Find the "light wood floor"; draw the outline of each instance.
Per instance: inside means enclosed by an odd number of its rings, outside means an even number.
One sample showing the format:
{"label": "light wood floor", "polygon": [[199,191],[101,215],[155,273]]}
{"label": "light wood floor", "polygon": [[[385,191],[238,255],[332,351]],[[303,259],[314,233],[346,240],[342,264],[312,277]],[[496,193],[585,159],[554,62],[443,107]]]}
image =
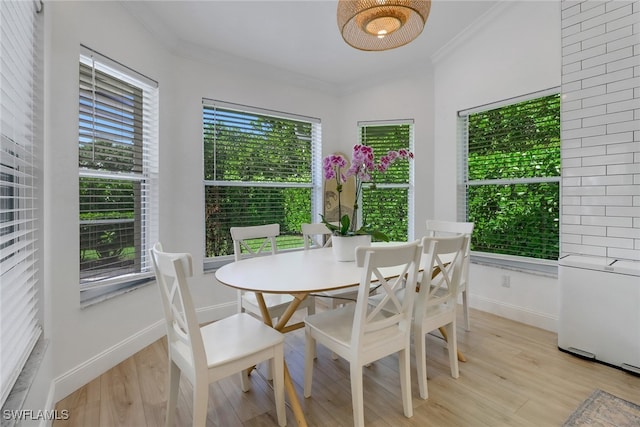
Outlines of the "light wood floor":
{"label": "light wood floor", "polygon": [[[459,346],[469,361],[460,364],[460,376],[457,380],[450,377],[446,347],[439,337],[427,336],[429,400],[420,400],[413,364],[413,394],[414,416],[410,419],[403,417],[397,369],[397,359],[394,355],[365,368],[364,382],[365,398],[365,419],[368,426],[390,427],[401,426],[532,426],[560,426],[581,402],[598,388],[640,405],[640,377],[600,364],[580,359],[557,350],[557,335],[482,312],[472,311],[472,332],[466,332],[458,326]],[[59,402],[55,409],[69,409],[70,419],[55,422],[54,427],[71,426],[112,427],[120,426],[153,427],[164,425],[167,372],[166,341],[162,338]],[[310,426],[349,426],[353,424],[348,363],[342,360],[332,360],[327,350],[320,346],[314,373],[312,398],[302,398],[304,332],[300,330],[286,335],[285,356]],[[242,394],[236,375],[210,386],[208,426],[277,426],[271,391],[262,373],[252,373],[252,390]],[[183,380],[177,409],[178,426],[191,425],[191,385]],[[292,412],[287,408],[288,426],[296,426]]]}

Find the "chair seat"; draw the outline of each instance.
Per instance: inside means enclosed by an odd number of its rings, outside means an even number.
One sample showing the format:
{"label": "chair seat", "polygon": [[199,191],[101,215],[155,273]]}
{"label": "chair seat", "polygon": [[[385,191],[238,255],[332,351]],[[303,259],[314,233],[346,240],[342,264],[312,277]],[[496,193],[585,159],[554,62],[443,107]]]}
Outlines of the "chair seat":
{"label": "chair seat", "polygon": [[[426,316],[437,316],[441,314],[446,313],[455,312],[456,307],[449,304],[447,304],[447,300],[443,296],[438,299],[434,298],[434,299],[430,301],[426,308]],[[376,304],[382,299],[383,295],[375,295],[369,298],[370,303]],[[396,292],[397,299],[401,302],[403,301],[406,289],[402,289]],[[436,295],[440,295],[440,292],[436,290]]]}
{"label": "chair seat", "polygon": [[[339,308],[319,313],[305,318],[305,324],[310,328],[324,336],[337,344],[341,345],[346,350],[350,348],[351,343],[354,314],[356,306],[353,303]],[[380,330],[373,334],[366,335],[362,348],[366,359],[367,353],[371,353],[380,354],[375,349],[380,346],[380,342],[383,342],[385,346],[389,346],[389,340],[394,337],[398,337],[398,342],[402,343],[402,337],[398,336],[397,327],[392,327],[387,330]],[[372,320],[383,319],[385,313],[381,312]],[[316,339],[322,342],[323,340],[316,335]]]}
{"label": "chair seat", "polygon": [[219,320],[202,327],[201,332],[204,342],[208,366],[210,367],[222,365],[229,362],[269,348],[284,341],[284,335],[246,313],[239,313],[229,317]]}

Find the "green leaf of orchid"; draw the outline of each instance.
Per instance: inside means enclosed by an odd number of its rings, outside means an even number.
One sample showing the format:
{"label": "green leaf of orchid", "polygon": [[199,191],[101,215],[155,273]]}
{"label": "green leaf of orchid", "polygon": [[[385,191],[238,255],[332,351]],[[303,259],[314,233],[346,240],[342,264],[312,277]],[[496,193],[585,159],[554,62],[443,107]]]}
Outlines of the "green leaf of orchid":
{"label": "green leaf of orchid", "polygon": [[350,224],[350,220],[349,216],[346,214],[344,215],[343,215],[340,222],[341,222],[341,226],[340,233],[342,235],[347,235],[348,233],[349,228]]}

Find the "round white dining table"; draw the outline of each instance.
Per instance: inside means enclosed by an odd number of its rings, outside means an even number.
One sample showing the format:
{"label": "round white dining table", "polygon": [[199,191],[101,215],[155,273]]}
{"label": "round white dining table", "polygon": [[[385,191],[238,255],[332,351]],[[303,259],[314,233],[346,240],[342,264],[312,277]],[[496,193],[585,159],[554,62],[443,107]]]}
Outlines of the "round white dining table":
{"label": "round white dining table", "polygon": [[308,293],[332,290],[352,286],[360,283],[362,270],[358,268],[355,262],[344,262],[336,261],[333,255],[332,248],[320,248],[312,250],[280,252],[275,255],[260,256],[246,259],[228,264],[218,269],[215,274],[218,281],[229,286],[244,290],[265,293]]}
{"label": "round white dining table", "polygon": [[[357,266],[356,262],[342,262],[335,259],[331,247],[308,250],[290,251],[244,259],[224,265],[215,272],[216,279],[223,284],[238,289],[255,292],[264,322],[279,331],[286,332],[303,326],[302,322],[295,325],[287,325],[302,300],[313,293],[345,288],[359,284],[363,270]],[[294,297],[286,311],[278,321],[278,325],[273,325],[263,297],[263,293],[289,294]],[[285,388],[289,397],[292,411],[299,426],[307,426],[306,421],[285,361]],[[386,279],[396,276],[402,272],[397,268],[380,269]],[[396,243],[383,243],[380,245],[400,244]],[[459,352],[459,359],[465,359]]]}

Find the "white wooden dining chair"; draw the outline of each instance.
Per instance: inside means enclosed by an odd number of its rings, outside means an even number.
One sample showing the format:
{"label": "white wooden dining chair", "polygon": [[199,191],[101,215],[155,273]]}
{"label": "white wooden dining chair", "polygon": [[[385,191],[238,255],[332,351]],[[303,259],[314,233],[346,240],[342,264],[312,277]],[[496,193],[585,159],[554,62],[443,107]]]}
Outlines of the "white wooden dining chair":
{"label": "white wooden dining chair", "polygon": [[470,245],[471,237],[474,227],[474,222],[461,222],[434,220],[427,220],[426,223],[427,236],[437,236],[463,234],[469,238],[465,250],[465,256],[463,264],[463,269],[460,283],[458,291],[462,296],[462,301],[464,317],[464,327],[467,332],[471,330],[469,311],[469,279],[470,257]]}
{"label": "white wooden dining chair", "polygon": [[306,250],[318,248],[324,248],[331,247],[332,243],[331,237],[332,233],[326,225],[322,223],[301,223],[301,229],[304,240],[304,249]]}
{"label": "white wooden dining chair", "polygon": [[239,313],[201,327],[198,323],[187,280],[193,273],[191,255],[186,253],[171,253],[163,252],[160,243],[156,243],[150,252],[165,315],[169,358],[169,383],[166,418],[166,426],[174,426],[180,379],[182,373],[193,385],[193,416],[192,425],[202,427],[206,426],[209,384],[236,373],[240,374],[242,390],[247,392],[251,385],[246,371],[257,363],[268,361],[272,364],[273,382],[277,417],[279,426],[286,426],[286,416],[284,394],[284,335],[246,313]]}
{"label": "white wooden dining chair", "polygon": [[[403,301],[399,301],[396,295],[397,290],[406,284],[410,289],[415,289],[422,248],[418,241],[409,244],[379,247],[360,247],[356,249],[356,266],[363,268],[356,303],[305,317],[305,347],[304,396],[311,397],[314,352],[316,342],[326,347],[350,363],[350,371],[354,426],[364,427],[363,366],[392,354],[398,353],[400,382],[404,413],[405,417],[411,417],[413,413],[410,376],[410,334],[415,292],[411,292]],[[376,303],[370,303],[369,296],[372,281],[376,281],[380,298]],[[388,279],[383,270],[387,267],[395,267],[397,276]]]}
{"label": "white wooden dining chair", "polygon": [[[332,233],[324,223],[303,223],[301,226],[302,233],[304,240],[304,250],[332,247]],[[354,286],[347,288],[338,290],[321,292],[315,293],[316,301],[321,297],[329,303],[328,306],[333,309],[350,302],[356,302],[358,286]]]}
{"label": "white wooden dining chair", "polygon": [[[269,224],[267,225],[240,227],[230,227],[230,233],[233,240],[235,261],[239,261],[246,258],[269,255],[277,253],[276,237],[280,234],[280,224]],[[263,296],[273,324],[277,324],[276,320],[282,316],[292,300],[293,296],[286,294],[264,294]],[[243,312],[247,311],[261,318],[263,317],[254,292],[249,292],[238,290],[238,308],[239,312]],[[308,314],[315,314],[315,301],[312,296],[308,296],[298,305],[298,310],[306,309]]]}
{"label": "white wooden dining chair", "polygon": [[467,236],[460,234],[455,236],[423,237],[422,242],[425,258],[423,262],[424,270],[422,281],[418,284],[419,290],[415,305],[413,320],[414,345],[420,395],[424,399],[428,398],[426,364],[426,334],[441,327],[445,327],[451,374],[453,378],[459,378],[459,373],[457,349],[456,315],[458,288],[462,274],[465,250],[468,240]]}

